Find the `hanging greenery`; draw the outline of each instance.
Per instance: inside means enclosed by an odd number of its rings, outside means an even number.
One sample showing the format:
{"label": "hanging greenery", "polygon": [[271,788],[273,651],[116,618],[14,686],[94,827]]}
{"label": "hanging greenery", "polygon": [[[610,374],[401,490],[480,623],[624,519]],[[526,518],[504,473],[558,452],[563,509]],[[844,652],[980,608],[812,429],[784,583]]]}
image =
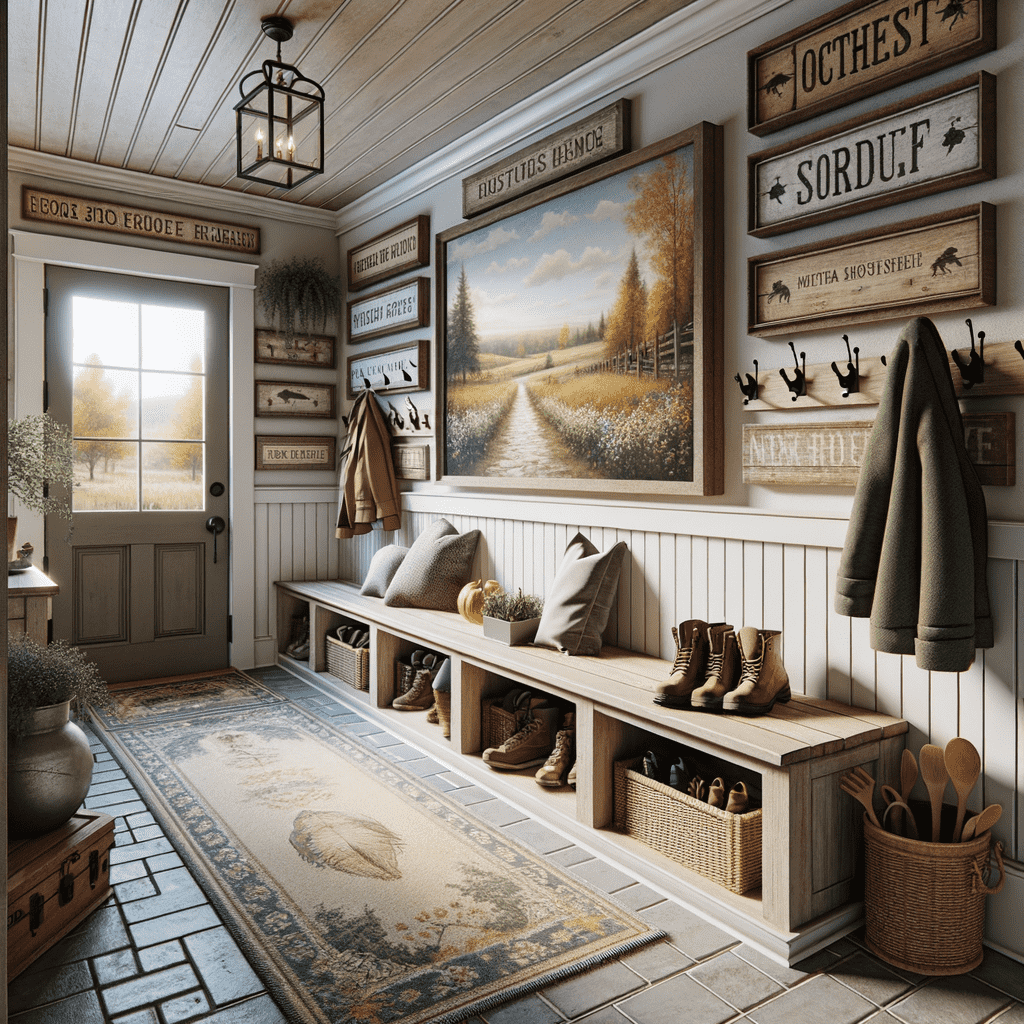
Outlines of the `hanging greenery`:
{"label": "hanging greenery", "polygon": [[276,332],[290,349],[295,338],[326,331],[327,321],[339,314],[341,303],[341,291],[338,279],[331,276],[326,269],[322,258],[296,256],[292,258],[272,261],[260,270],[258,277],[258,297],[261,308]]}

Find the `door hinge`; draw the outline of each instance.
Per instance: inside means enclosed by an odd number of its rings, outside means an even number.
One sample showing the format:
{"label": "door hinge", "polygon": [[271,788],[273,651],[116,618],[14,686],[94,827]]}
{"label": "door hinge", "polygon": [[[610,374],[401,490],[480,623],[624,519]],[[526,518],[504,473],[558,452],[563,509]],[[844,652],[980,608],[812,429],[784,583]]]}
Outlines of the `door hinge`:
{"label": "door hinge", "polygon": [[48,382],[44,380],[43,383],[43,399],[42,403],[44,412],[48,411],[49,404],[48,389]]}
{"label": "door hinge", "polygon": [[44,287],[43,292],[43,308],[44,316],[48,316],[48,308],[49,292],[48,288]]}
{"label": "door hinge", "polygon": [[229,615],[227,619],[227,640],[230,644],[233,640],[233,616]]}

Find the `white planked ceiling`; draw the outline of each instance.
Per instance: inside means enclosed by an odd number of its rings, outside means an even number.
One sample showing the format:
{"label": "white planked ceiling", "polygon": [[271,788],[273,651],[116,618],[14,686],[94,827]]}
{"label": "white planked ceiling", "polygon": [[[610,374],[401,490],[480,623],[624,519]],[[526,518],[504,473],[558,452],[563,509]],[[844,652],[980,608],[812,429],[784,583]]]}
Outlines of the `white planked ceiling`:
{"label": "white planked ceiling", "polygon": [[[9,52],[9,145],[32,151],[338,210],[387,180],[694,0],[245,0],[8,0]],[[259,27],[261,17],[273,14],[291,19],[295,38],[282,45],[282,59],[325,88],[325,173],[290,191],[280,191],[235,176],[234,109],[240,78],[276,52]]]}

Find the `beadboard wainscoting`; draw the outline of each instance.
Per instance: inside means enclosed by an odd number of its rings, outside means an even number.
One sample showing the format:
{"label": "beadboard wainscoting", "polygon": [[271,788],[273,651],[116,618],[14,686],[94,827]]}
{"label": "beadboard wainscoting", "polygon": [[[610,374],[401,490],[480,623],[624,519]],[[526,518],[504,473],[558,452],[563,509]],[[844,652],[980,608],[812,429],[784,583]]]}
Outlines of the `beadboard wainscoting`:
{"label": "beadboard wainscoting", "polygon": [[[607,643],[671,660],[675,655],[669,627],[691,617],[783,630],[784,659],[794,691],[872,708],[911,722],[907,745],[916,753],[925,741],[944,745],[953,735],[967,736],[982,753],[984,775],[970,802],[972,811],[997,801],[1005,810],[995,832],[1010,859],[1024,862],[1024,624],[1024,524],[991,523],[989,581],[996,633],[996,647],[980,653],[971,669],[960,675],[919,670],[913,658],[875,653],[869,645],[869,621],[837,615],[833,609],[834,582],[846,530],[846,520],[715,510],[680,509],[662,505],[606,507],[572,499],[505,500],[489,496],[404,493],[402,531],[386,534],[376,531],[343,543],[332,539],[337,493],[329,487],[286,491],[257,488],[255,568],[256,648],[262,664],[275,660],[274,580],[361,580],[375,550],[387,543],[409,544],[431,520],[443,515],[460,531],[480,529],[482,537],[473,574],[544,596],[568,540],[580,529],[602,550],[623,539],[630,550],[620,580],[617,605],[604,637]],[[1009,906],[1024,896],[1024,864],[1010,865],[1007,896],[990,899],[990,913],[1013,915]],[[945,799],[956,801],[951,787]]]}

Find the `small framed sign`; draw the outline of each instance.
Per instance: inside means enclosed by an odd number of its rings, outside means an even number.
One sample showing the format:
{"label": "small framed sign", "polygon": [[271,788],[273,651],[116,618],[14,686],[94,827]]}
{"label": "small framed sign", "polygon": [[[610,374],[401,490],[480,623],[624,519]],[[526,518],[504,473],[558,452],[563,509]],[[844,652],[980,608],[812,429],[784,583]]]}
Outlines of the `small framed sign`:
{"label": "small framed sign", "polygon": [[421,445],[392,443],[391,447],[392,457],[396,478],[406,480],[429,480],[428,445]]}
{"label": "small framed sign", "polygon": [[748,52],[748,129],[756,135],[765,135],[984,53],[996,48],[996,0],[940,0],[935,6],[924,0],[855,0]]}
{"label": "small framed sign", "polygon": [[430,258],[430,219],[428,215],[420,215],[349,250],[347,254],[348,280],[348,291],[357,291],[378,282],[406,271],[429,266]]}
{"label": "small framed sign", "polygon": [[363,356],[350,356],[347,361],[348,396],[352,397],[365,388],[371,388],[379,393],[393,393],[424,390],[429,387],[429,340],[423,339]]}
{"label": "small framed sign", "polygon": [[354,343],[425,326],[429,323],[429,279],[420,277],[348,302],[347,306],[349,333],[349,342]]}
{"label": "small framed sign", "polygon": [[297,337],[288,343],[273,330],[257,329],[255,333],[255,362],[265,364],[294,365],[333,369],[335,365],[336,338],[329,336],[313,335],[301,338]]}
{"label": "small framed sign", "polygon": [[991,305],[996,302],[995,206],[983,203],[944,213],[846,236],[829,245],[817,243],[748,259],[748,333],[764,338],[813,329],[844,327],[851,324]]}
{"label": "small framed sign", "polygon": [[257,380],[255,384],[255,415],[262,417],[301,417],[334,419],[336,415],[336,386],[332,384]]}
{"label": "small framed sign", "polygon": [[996,176],[996,78],[984,71],[792,142],[748,157],[749,234],[765,237],[989,179]]}
{"label": "small framed sign", "polygon": [[337,438],[333,436],[291,436],[257,435],[255,439],[256,449],[255,470],[309,470],[334,471],[336,467]]}

